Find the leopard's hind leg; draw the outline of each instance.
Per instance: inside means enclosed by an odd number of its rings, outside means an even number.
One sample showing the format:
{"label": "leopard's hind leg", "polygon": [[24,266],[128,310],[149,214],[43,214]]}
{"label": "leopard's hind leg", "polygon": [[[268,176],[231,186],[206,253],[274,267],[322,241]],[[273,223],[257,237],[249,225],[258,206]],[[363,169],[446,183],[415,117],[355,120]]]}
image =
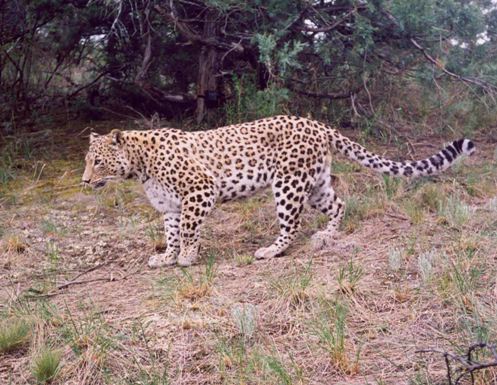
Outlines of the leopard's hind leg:
{"label": "leopard's hind leg", "polygon": [[276,206],[276,210],[280,226],[280,233],[274,243],[268,247],[258,249],[255,253],[256,259],[263,259],[275,257],[285,251],[295,238],[300,224],[300,216],[306,201],[312,188],[312,179],[306,171],[297,171],[290,175],[277,175],[273,181],[272,188],[275,199]]}
{"label": "leopard's hind leg", "polygon": [[331,243],[332,243],[334,234],[337,232],[340,222],[344,215],[345,206],[343,201],[337,196],[332,186],[332,182],[334,178],[327,170],[321,175],[313,189],[310,196],[309,201],[310,206],[320,211],[329,217],[329,221],[325,229],[316,233],[312,237],[312,247],[318,250]]}

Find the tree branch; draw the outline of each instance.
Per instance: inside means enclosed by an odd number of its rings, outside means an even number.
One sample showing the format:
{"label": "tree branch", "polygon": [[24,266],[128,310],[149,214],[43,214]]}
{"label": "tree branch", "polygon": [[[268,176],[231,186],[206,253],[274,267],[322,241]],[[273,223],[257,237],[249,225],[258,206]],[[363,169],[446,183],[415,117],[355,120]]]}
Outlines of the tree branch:
{"label": "tree branch", "polygon": [[291,90],[301,95],[315,98],[324,99],[346,99],[355,94],[359,92],[363,88],[359,87],[346,91],[340,92],[336,92],[320,93],[312,92],[305,90],[299,89],[288,83],[287,87]]}
{"label": "tree branch", "polygon": [[95,78],[95,79],[88,83],[81,86],[67,96],[69,99],[73,97],[83,90],[89,87],[90,87],[96,83],[102,78],[109,73],[107,72],[109,71],[104,71]]}
{"label": "tree branch", "polygon": [[348,12],[340,19],[331,24],[324,27],[318,28],[313,28],[305,26],[305,25],[300,28],[302,31],[309,32],[317,33],[328,32],[336,28],[337,27],[349,18],[352,14],[356,12],[357,11],[356,7]]}
{"label": "tree branch", "polygon": [[475,85],[482,88],[488,92],[494,93],[497,92],[497,86],[482,80],[474,78],[469,78],[452,72],[446,69],[444,65],[438,60],[431,56],[425,48],[414,38],[410,38],[410,41],[413,45],[416,48],[422,53],[424,57],[439,69],[447,75],[451,77],[469,84]]}
{"label": "tree branch", "polygon": [[215,47],[224,51],[234,51],[239,53],[243,53],[245,49],[240,43],[231,42],[227,43],[211,38],[204,38],[200,35],[191,30],[189,26],[185,23],[180,20],[176,14],[175,9],[171,2],[169,11],[163,7],[159,5],[155,5],[154,8],[160,15],[170,22],[172,22],[181,34],[190,41],[204,45]]}
{"label": "tree branch", "polygon": [[[425,47],[420,44],[413,36],[410,39],[411,44],[422,53],[425,58],[426,59],[445,74],[452,78],[463,82],[467,84],[474,85],[478,86],[486,92],[491,95],[497,93],[497,85],[495,85],[480,79],[471,77],[467,77],[457,74],[446,69],[444,65],[430,54]],[[383,10],[384,15],[397,27],[400,28],[399,22],[397,20],[388,10]]]}
{"label": "tree branch", "polygon": [[144,11],[146,22],[146,30],[145,35],[146,33],[147,40],[143,56],[143,59],[140,68],[139,68],[135,78],[135,82],[140,85],[142,84],[144,80],[150,66],[151,62],[151,51],[152,41],[150,29],[150,24],[148,19],[150,10],[148,8]]}

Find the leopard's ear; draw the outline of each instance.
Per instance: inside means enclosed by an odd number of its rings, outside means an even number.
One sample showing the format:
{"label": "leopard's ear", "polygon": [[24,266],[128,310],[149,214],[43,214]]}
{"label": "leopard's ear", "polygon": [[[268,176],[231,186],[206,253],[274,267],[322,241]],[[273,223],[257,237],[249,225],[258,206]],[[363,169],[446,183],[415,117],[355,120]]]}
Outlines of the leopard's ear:
{"label": "leopard's ear", "polygon": [[99,134],[95,132],[91,132],[89,137],[90,141],[90,145],[93,141],[94,142],[95,139],[99,137]]}
{"label": "leopard's ear", "polygon": [[113,129],[110,134],[111,142],[113,145],[120,146],[123,144],[123,136],[122,132],[118,129]]}

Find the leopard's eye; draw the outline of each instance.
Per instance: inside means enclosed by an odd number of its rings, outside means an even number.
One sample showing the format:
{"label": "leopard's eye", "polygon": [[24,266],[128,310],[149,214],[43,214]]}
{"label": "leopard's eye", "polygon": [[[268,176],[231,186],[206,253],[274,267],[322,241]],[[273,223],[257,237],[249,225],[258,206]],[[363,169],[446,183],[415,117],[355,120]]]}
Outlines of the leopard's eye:
{"label": "leopard's eye", "polygon": [[100,159],[96,159],[95,158],[94,163],[95,166],[101,163],[101,160]]}

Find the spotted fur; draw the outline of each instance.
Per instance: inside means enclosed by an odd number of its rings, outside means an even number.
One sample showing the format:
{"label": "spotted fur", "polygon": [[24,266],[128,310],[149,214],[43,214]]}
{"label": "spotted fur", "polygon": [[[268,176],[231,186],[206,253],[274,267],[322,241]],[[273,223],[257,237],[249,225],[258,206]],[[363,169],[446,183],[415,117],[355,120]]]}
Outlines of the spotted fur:
{"label": "spotted fur", "polygon": [[312,236],[316,247],[330,239],[335,232],[344,213],[344,204],[334,192],[329,168],[332,148],[365,166],[385,175],[412,177],[434,174],[447,169],[460,155],[474,153],[474,144],[468,139],[456,140],[435,155],[420,161],[393,161],[370,152],[329,126],[319,122],[294,116],[277,116],[201,132],[186,132],[174,129],[160,129],[145,131],[125,131],[113,130],[109,135],[91,135],[83,181],[95,187],[103,186],[107,180],[115,178],[137,178],[143,185],[147,196],[154,208],[163,213],[167,245],[166,253],[152,256],[148,266],[155,267],[178,263],[185,267],[197,260],[199,228],[217,201],[225,201],[250,195],[267,186],[272,186],[281,233],[272,245],[255,251],[256,258],[270,258],[282,253],[295,238],[299,224],[299,219],[305,203],[327,215],[330,219],[326,229]]}

